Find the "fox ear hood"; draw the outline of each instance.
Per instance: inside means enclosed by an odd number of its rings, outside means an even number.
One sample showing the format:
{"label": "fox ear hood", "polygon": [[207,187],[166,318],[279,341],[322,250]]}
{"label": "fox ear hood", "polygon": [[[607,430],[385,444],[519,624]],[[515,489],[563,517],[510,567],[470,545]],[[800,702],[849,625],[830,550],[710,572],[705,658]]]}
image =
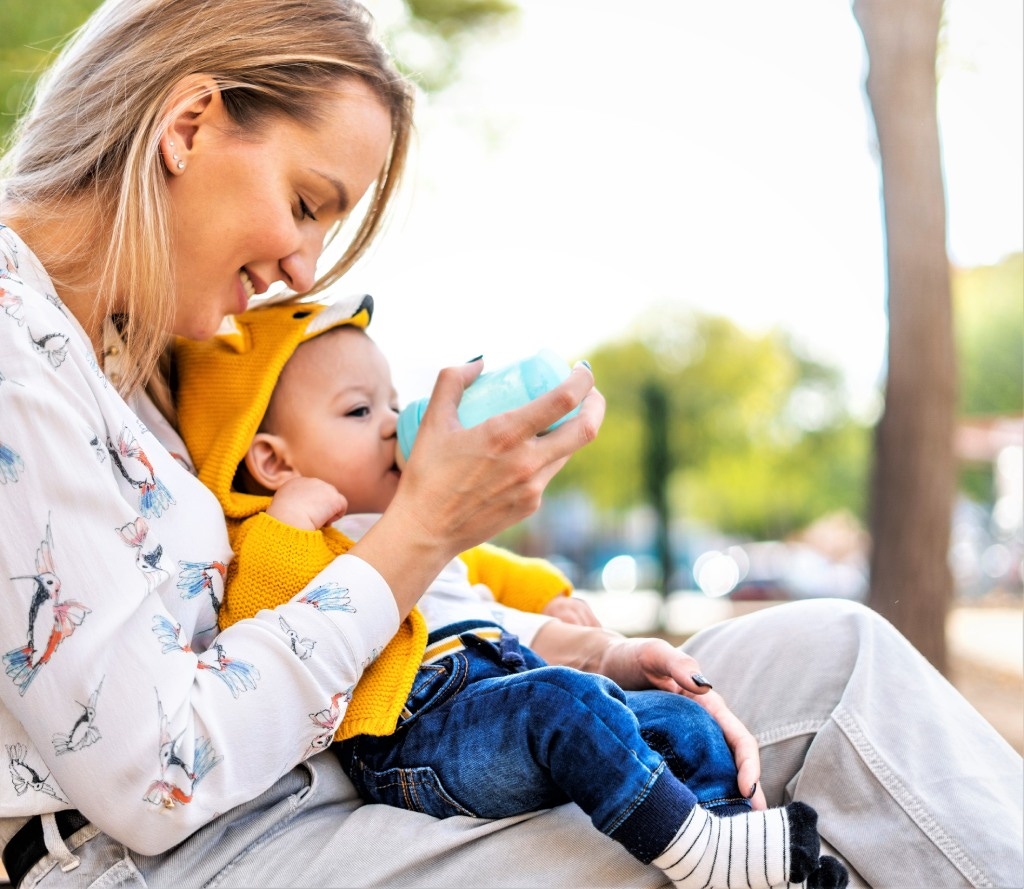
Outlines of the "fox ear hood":
{"label": "fox ear hood", "polygon": [[299,345],[335,327],[351,325],[366,329],[373,314],[373,298],[369,295],[358,295],[334,301],[265,305],[226,318],[217,334],[210,340],[198,341],[176,338],[175,345],[176,403],[180,430],[201,481],[214,492],[229,518],[245,518],[265,508],[269,498],[233,491],[233,483],[238,468],[263,419],[282,370]]}

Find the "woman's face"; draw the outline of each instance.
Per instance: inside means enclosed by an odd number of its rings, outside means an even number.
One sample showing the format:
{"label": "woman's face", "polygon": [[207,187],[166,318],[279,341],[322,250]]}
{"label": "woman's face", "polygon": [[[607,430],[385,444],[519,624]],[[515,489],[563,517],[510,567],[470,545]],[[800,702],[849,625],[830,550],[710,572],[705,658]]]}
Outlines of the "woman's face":
{"label": "woman's face", "polygon": [[314,283],[316,265],[329,227],[349,213],[381,172],[391,143],[390,114],[364,82],[352,77],[340,82],[336,92],[325,100],[319,120],[304,125],[284,116],[270,119],[258,134],[238,133],[217,93],[196,114],[179,116],[169,137],[185,167],[170,164],[169,190],[176,247],[177,303],[172,332],[195,340],[211,337],[226,315],[243,311],[252,295],[264,292],[278,280],[297,292],[306,292]]}

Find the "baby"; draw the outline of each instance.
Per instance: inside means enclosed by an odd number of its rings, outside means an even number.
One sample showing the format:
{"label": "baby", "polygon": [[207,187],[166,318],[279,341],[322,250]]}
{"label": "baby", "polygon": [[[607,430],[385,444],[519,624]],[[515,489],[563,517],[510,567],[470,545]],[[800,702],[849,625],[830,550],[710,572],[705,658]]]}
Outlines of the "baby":
{"label": "baby", "polygon": [[[585,603],[571,597],[570,583],[550,564],[483,544],[448,565],[358,683],[333,709],[310,717],[324,726],[315,748],[330,743],[363,799],[433,814],[501,818],[573,801],[600,830],[682,887],[746,886],[759,889],[799,882],[820,889],[842,889],[849,879],[843,865],[820,852],[815,810],[801,802],[756,812],[737,786],[733,756],[716,722],[695,699],[708,683],[686,669],[690,659],[661,639],[628,639],[598,627]],[[177,353],[180,426],[199,473],[224,505],[236,556],[229,567],[219,620],[222,626],[290,600],[332,559],[346,551],[389,505],[402,478],[396,462],[397,399],[386,359],[365,331],[374,305],[368,296],[358,302],[254,308],[235,319],[235,329],[205,343],[181,341]],[[346,608],[346,591],[323,588],[303,598],[312,607]],[[300,639],[281,620],[280,633],[299,658],[316,657],[316,639]],[[547,664],[537,651],[561,651],[577,645],[582,669]]]}

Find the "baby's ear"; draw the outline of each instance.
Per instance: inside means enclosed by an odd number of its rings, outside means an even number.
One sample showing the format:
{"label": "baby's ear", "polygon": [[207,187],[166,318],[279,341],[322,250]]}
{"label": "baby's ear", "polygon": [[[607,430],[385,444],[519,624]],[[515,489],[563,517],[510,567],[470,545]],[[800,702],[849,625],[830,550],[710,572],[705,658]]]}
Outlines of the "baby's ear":
{"label": "baby's ear", "polygon": [[299,475],[291,464],[286,443],[281,437],[268,433],[257,433],[245,455],[244,461],[246,468],[254,481],[269,491],[275,492],[288,480]]}

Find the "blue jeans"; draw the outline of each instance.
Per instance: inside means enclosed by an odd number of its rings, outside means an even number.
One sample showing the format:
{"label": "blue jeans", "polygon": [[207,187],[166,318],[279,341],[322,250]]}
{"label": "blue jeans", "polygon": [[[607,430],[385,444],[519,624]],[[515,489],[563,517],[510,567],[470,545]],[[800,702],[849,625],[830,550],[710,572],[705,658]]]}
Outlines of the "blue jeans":
{"label": "blue jeans", "polygon": [[575,801],[600,831],[623,844],[631,854],[647,864],[666,848],[696,802],[722,816],[750,810],[737,786],[735,762],[718,725],[701,706],[683,696],[655,690],[625,691],[603,676],[548,664],[506,632],[497,644],[472,634],[478,623],[447,627],[430,635],[432,640],[459,633],[465,648],[420,668],[396,733],[385,737],[362,735],[334,746],[341,762],[363,799],[442,817],[458,815],[496,819]]}

